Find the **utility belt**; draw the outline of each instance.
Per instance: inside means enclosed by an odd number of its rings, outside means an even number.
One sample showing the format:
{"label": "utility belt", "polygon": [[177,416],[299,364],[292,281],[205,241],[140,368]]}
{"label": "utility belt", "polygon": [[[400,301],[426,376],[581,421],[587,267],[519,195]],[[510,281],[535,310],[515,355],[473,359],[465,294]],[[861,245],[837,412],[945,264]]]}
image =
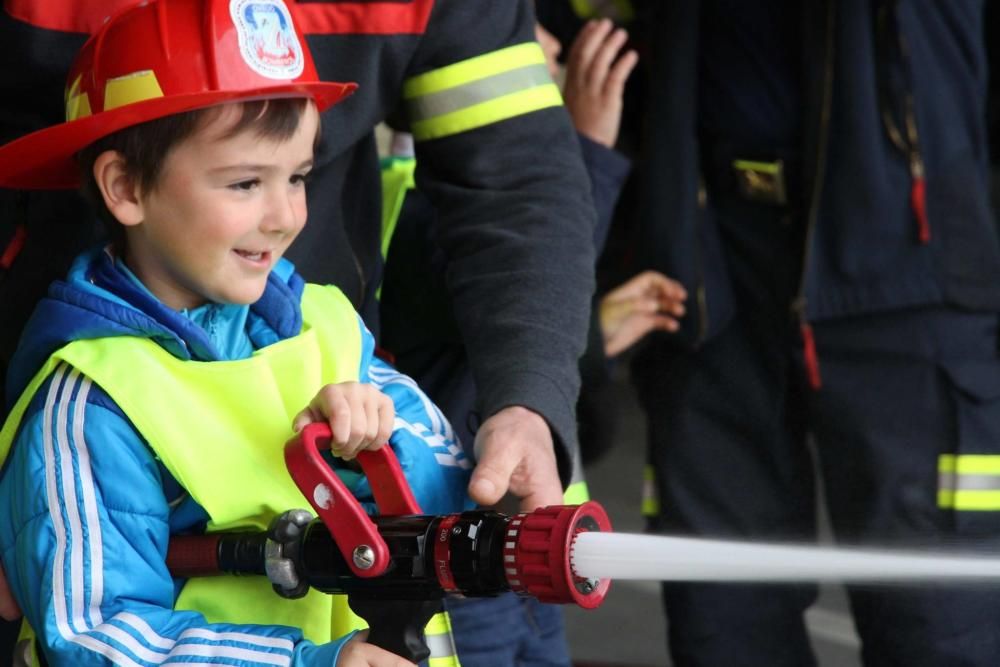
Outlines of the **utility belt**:
{"label": "utility belt", "polygon": [[793,214],[801,212],[804,208],[805,197],[803,185],[801,160],[797,152],[776,150],[766,152],[737,150],[730,146],[716,144],[702,147],[702,173],[710,200],[721,203],[748,203],[773,208],[778,214]]}

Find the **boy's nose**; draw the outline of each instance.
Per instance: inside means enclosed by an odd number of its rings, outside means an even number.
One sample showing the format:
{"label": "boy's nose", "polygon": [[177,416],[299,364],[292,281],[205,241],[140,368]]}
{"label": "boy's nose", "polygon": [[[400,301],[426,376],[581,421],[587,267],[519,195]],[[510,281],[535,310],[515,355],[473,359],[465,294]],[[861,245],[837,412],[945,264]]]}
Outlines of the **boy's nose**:
{"label": "boy's nose", "polygon": [[263,219],[262,230],[268,233],[286,233],[296,230],[303,224],[305,215],[305,197],[299,192],[280,191],[275,193],[270,197],[266,213]]}

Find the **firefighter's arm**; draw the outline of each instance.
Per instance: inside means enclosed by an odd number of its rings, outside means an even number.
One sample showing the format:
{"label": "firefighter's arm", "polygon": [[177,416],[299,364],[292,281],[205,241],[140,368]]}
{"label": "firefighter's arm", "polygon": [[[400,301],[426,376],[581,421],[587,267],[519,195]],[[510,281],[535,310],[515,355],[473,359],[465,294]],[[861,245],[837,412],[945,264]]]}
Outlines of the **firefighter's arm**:
{"label": "firefighter's arm", "polygon": [[196,660],[202,664],[268,664],[295,667],[331,667],[347,638],[319,646],[303,639],[301,631],[291,627],[207,622],[200,613],[173,609],[177,590],[163,560],[171,531],[169,507],[162,488],[159,466],[147,446],[103,392],[79,374],[67,373],[53,391],[39,393],[44,405],[30,413],[23,423],[0,484],[0,498],[6,514],[0,522],[0,546],[10,585],[51,664],[85,667],[124,664],[152,665]]}
{"label": "firefighter's arm", "polygon": [[[417,146],[417,186],[432,199],[440,216],[434,235],[448,257],[449,290],[475,378],[480,414],[487,418],[478,464],[502,477],[533,467],[532,475],[511,486],[525,498],[558,496],[560,476],[567,483],[576,439],[574,407],[579,386],[577,361],[584,348],[593,283],[594,251],[592,238],[595,215],[576,137],[533,31],[533,14],[529,0],[482,4],[443,0],[438,1],[404,87],[404,106]],[[498,488],[512,481],[490,478]]]}

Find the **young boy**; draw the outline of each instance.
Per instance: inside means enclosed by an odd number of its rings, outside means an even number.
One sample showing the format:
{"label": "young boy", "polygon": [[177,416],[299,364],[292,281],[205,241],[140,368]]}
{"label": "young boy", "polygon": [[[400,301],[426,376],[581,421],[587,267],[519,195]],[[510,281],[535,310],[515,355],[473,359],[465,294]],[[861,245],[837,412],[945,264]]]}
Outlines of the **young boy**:
{"label": "young boy", "polygon": [[[112,228],[112,244],[79,257],[66,282],[57,282],[31,319],[8,375],[8,396],[16,398],[0,436],[0,554],[13,591],[37,637],[37,646],[50,665],[171,664],[392,666],[411,664],[372,645],[338,636],[331,628],[344,623],[332,597],[313,592],[298,601],[279,598],[264,577],[172,580],[163,559],[171,534],[264,529],[278,512],[307,505],[283,467],[282,444],[309,421],[330,422],[334,453],[345,459],[390,440],[425,512],[463,510],[469,463],[453,439],[450,426],[414,383],[373,357],[373,340],[338,289],[305,284],[282,255],[306,222],[305,189],[322,112],[353,90],[353,84],[321,83],[283,0],[155,0],[113,16],[83,48],[67,81],[67,122],[0,148],[0,186],[66,188],[80,180]],[[361,498],[371,497],[366,479],[355,477],[351,489]]]}

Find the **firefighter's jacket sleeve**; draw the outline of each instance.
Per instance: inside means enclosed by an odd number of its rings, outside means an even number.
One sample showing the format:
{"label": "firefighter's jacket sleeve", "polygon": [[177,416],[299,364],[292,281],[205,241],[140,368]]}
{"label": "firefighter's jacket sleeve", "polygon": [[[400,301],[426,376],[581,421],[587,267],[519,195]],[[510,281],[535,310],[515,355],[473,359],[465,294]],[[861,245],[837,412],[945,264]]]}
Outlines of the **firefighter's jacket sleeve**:
{"label": "firefighter's jacket sleeve", "polygon": [[[478,3],[438,0],[404,86],[403,107],[416,141],[417,187],[431,198],[439,214],[434,234],[449,259],[448,280],[455,311],[475,377],[481,417],[486,418],[505,406],[524,405],[545,416],[565,454],[576,449],[574,408],[579,386],[577,361],[584,349],[593,284],[594,259],[593,232],[595,218],[588,181],[572,125],[533,36],[533,14],[530,0]],[[559,468],[565,483],[570,475],[565,456]]]}

